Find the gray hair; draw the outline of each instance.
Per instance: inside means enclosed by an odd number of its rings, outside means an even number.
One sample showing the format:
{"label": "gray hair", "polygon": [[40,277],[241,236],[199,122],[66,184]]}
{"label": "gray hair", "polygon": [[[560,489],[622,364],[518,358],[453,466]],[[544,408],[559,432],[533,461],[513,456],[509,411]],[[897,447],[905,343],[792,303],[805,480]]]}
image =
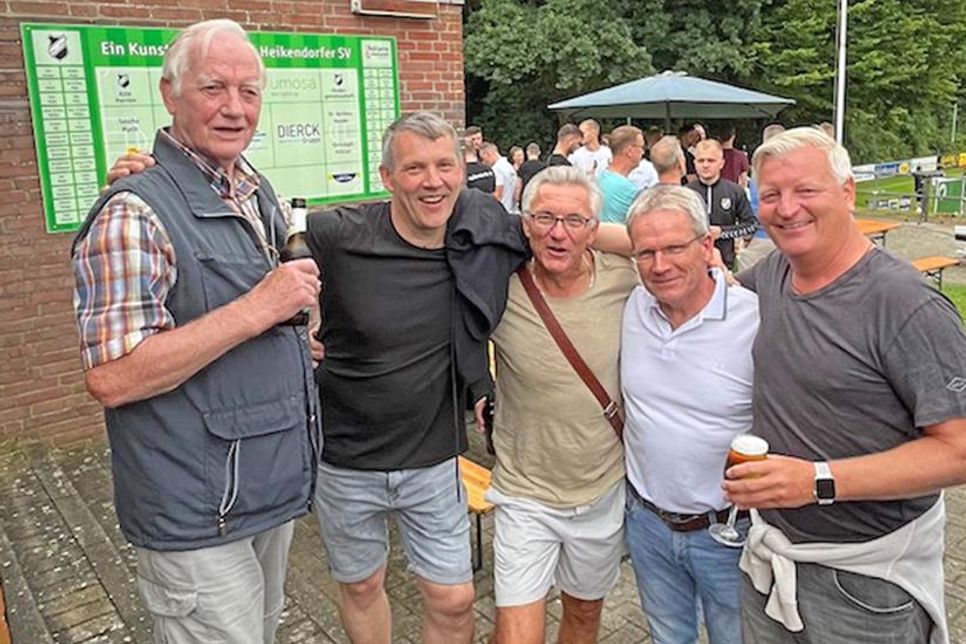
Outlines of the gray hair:
{"label": "gray hair", "polygon": [[214,19],[195,23],[187,27],[171,42],[164,55],[162,71],[162,77],[170,83],[174,96],[180,96],[182,89],[182,79],[193,63],[193,56],[198,46],[201,59],[207,55],[215,36],[226,34],[237,36],[248,45],[257,61],[260,85],[264,88],[266,80],[265,67],[260,55],[250,41],[246,32],[237,22],[229,19]]}
{"label": "gray hair", "polygon": [[674,136],[668,135],[662,137],[651,149],[650,159],[659,175],[675,169],[682,168],[684,163],[684,155],[682,147],[678,138]]}
{"label": "gray hair", "polygon": [[595,181],[589,178],[587,174],[578,167],[559,165],[545,168],[533,176],[524,189],[521,200],[521,210],[525,213],[531,212],[531,207],[541,187],[546,186],[572,185],[584,188],[587,192],[591,215],[594,219],[598,219],[602,206],[602,194]]}
{"label": "gray hair", "polygon": [[787,130],[772,137],[755,151],[752,160],[753,175],[759,178],[761,167],[767,159],[785,155],[794,151],[810,147],[816,148],[824,153],[827,159],[829,169],[839,183],[843,184],[853,177],[850,157],[848,151],[820,129],[805,126]]}
{"label": "gray hair", "polygon": [[656,211],[667,210],[685,214],[689,219],[694,235],[703,236],[709,232],[708,217],[705,206],[698,195],[692,190],[686,187],[667,184],[657,184],[641,193],[630,206],[626,222],[627,231],[630,236],[634,224],[643,217],[647,216]]}
{"label": "gray hair", "polygon": [[762,131],[762,139],[763,143],[766,142],[773,137],[785,131],[784,125],[777,123],[772,123],[764,127]]}
{"label": "gray hair", "polygon": [[463,142],[457,135],[456,131],[451,124],[438,115],[430,112],[420,111],[401,116],[386,129],[382,141],[382,159],[380,165],[392,171],[394,162],[393,155],[393,144],[396,136],[403,132],[410,132],[427,139],[434,141],[442,137],[449,137],[453,144],[454,157],[458,160],[463,158],[462,148]]}

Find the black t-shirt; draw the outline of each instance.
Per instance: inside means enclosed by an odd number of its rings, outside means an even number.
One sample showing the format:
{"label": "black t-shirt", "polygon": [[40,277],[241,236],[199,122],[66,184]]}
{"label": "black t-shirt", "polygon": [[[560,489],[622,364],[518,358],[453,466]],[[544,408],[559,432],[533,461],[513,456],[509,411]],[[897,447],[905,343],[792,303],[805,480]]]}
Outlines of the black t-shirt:
{"label": "black t-shirt", "polygon": [[477,161],[471,162],[466,162],[466,183],[467,187],[479,190],[488,194],[492,194],[496,188],[496,179],[494,171],[490,167],[483,163]]}
{"label": "black t-shirt", "polygon": [[564,165],[568,166],[572,165],[569,161],[566,156],[559,154],[554,153],[548,158],[547,165],[550,166]]}
{"label": "black t-shirt", "polygon": [[466,438],[454,419],[458,405],[452,379],[450,312],[454,295],[454,283],[443,250],[426,250],[411,245],[398,234],[391,222],[388,202],[336,209],[309,218],[308,243],[322,271],[322,338],[327,353],[319,371],[324,433],[323,460],[333,465],[357,469],[393,470],[434,465],[466,449]]}
{"label": "black t-shirt", "polygon": [[517,173],[521,181],[521,190],[525,189],[527,184],[535,174],[547,167],[547,163],[538,159],[531,159],[524,162],[518,170]]}
{"label": "black t-shirt", "polygon": [[[685,157],[686,175],[696,175],[695,158],[693,154],[687,149],[683,150]],[[684,182],[682,179],[682,183]]]}

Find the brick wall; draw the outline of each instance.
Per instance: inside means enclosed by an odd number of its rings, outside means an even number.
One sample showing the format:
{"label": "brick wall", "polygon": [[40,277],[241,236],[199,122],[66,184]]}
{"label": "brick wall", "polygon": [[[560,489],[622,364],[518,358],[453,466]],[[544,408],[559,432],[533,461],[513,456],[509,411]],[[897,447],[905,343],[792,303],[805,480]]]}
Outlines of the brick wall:
{"label": "brick wall", "polygon": [[436,20],[353,16],[349,0],[280,1],[276,0],[37,0],[31,1],[5,0],[0,3],[0,440],[15,438],[69,441],[103,431],[101,408],[87,395],[79,365],[78,348],[71,305],[72,279],[69,263],[70,234],[46,234],[27,96],[19,27],[21,22],[121,24],[166,27],[179,27],[203,19],[230,17],[251,30],[390,35],[398,39],[402,111],[425,109],[439,112],[460,128],[464,117],[461,5],[440,3]]}

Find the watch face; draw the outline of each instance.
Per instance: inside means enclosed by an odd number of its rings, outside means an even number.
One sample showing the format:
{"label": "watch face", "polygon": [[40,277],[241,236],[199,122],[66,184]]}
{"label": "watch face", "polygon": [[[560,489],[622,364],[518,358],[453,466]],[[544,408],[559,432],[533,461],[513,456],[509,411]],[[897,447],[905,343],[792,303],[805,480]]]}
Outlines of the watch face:
{"label": "watch face", "polygon": [[816,479],[816,495],[819,500],[830,500],[834,499],[835,493],[835,488],[834,481],[830,479]]}

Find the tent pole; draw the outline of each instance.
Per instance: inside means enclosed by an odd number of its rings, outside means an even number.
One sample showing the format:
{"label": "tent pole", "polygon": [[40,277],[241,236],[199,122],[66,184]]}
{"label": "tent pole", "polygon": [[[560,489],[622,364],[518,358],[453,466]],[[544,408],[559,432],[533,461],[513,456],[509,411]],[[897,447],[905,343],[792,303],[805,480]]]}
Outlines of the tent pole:
{"label": "tent pole", "polygon": [[670,104],[667,102],[665,102],[665,134],[671,134],[671,123]]}

